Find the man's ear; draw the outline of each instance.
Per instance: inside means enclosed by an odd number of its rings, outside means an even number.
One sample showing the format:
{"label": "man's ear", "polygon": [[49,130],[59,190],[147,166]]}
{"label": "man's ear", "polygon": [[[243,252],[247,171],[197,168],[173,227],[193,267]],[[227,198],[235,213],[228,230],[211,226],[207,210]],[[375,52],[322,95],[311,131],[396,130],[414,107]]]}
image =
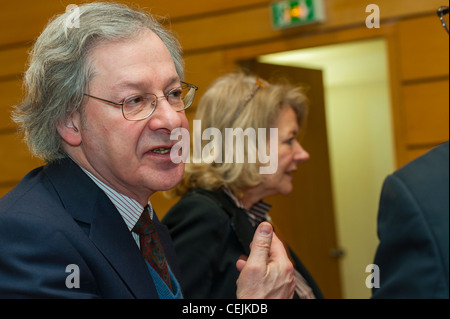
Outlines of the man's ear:
{"label": "man's ear", "polygon": [[56,126],[57,130],[59,134],[65,142],[71,146],[79,146],[81,143],[80,124],[81,126],[80,116],[79,112],[75,112],[64,121],[59,121]]}

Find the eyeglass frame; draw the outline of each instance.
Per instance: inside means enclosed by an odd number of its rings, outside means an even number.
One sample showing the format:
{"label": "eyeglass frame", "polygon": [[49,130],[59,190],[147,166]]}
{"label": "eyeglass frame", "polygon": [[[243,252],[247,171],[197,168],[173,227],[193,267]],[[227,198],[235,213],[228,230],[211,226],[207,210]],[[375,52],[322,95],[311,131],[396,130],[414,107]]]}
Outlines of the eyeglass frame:
{"label": "eyeglass frame", "polygon": [[449,32],[449,26],[446,24],[444,19],[442,18],[446,15],[449,14],[449,7],[447,6],[442,6],[438,8],[437,13],[438,16],[440,20],[442,25],[447,32],[448,34]]}
{"label": "eyeglass frame", "polygon": [[[83,95],[111,104],[121,107],[122,114],[125,119],[129,121],[139,121],[144,120],[148,118],[152,115],[155,110],[157,106],[157,101],[161,98],[166,98],[168,101],[168,96],[175,90],[182,88],[187,87],[191,90],[193,89],[194,91],[191,102],[183,107],[181,110],[175,110],[178,112],[185,110],[190,106],[191,106],[193,101],[195,97],[195,94],[198,89],[198,87],[192,84],[180,80],[181,85],[178,87],[172,89],[166,94],[162,96],[158,96],[152,93],[144,93],[134,94],[126,97],[120,102],[115,102],[85,93]],[[147,94],[155,95],[155,99],[153,108],[149,114],[142,118],[134,119],[129,119],[125,116],[124,109],[124,105],[127,100],[135,96],[144,95],[148,95]]]}

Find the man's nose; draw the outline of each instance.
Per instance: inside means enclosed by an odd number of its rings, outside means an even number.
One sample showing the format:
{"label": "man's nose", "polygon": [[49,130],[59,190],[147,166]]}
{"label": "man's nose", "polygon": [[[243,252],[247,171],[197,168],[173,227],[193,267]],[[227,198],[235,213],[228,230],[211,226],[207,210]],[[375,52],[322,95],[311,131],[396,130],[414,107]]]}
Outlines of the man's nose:
{"label": "man's nose", "polygon": [[153,130],[164,129],[168,130],[170,132],[174,129],[180,127],[182,123],[182,119],[185,115],[184,111],[178,111],[173,108],[164,96],[157,98],[156,107],[152,115],[149,117],[148,122],[149,127]]}

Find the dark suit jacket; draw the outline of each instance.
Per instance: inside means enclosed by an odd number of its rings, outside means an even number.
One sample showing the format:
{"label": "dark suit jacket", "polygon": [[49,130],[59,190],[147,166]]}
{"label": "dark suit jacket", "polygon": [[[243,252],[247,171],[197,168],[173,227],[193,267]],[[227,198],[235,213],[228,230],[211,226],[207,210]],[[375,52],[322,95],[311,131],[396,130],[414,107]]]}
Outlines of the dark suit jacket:
{"label": "dark suit jacket", "polygon": [[[117,210],[101,189],[70,159],[64,159],[33,170],[9,193],[0,199],[0,297],[11,298],[159,298],[146,264],[131,234]],[[156,221],[157,229],[165,250],[169,264],[175,275],[179,278],[179,271],[168,231],[164,225]],[[71,273],[66,271],[66,266],[74,264],[79,267],[80,288],[67,288],[66,279]]]}
{"label": "dark suit jacket", "polygon": [[[236,262],[241,255],[249,255],[250,251],[249,247],[254,235],[255,229],[250,223],[243,210],[237,207],[231,199],[223,191],[213,192],[195,188],[181,198],[169,211],[161,221],[168,226],[181,267],[181,284],[183,292],[185,298],[236,298],[236,280],[240,274],[236,268]],[[295,261],[296,267],[308,282],[317,298],[322,298],[322,294],[311,276],[295,254],[291,250],[291,255]]]}
{"label": "dark suit jacket", "polygon": [[380,288],[373,288],[373,298],[449,298],[449,143],[446,142],[387,177],[384,184],[380,201],[378,221],[378,234],[380,241],[374,263],[379,266],[380,278]]}

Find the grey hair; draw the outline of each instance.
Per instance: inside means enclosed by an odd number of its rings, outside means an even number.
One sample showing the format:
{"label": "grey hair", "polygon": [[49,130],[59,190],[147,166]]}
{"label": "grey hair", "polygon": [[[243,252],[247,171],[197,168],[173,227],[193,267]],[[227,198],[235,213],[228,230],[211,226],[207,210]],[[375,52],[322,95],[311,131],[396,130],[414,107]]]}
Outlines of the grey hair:
{"label": "grey hair", "polygon": [[[31,152],[36,156],[48,162],[56,160],[67,156],[64,151],[61,144],[61,138],[56,129],[56,124],[66,122],[67,117],[76,112],[82,110],[83,102],[83,95],[93,74],[92,68],[89,64],[88,53],[98,44],[136,37],[142,30],[150,29],[161,39],[168,49],[172,57],[177,73],[182,81],[184,77],[184,66],[181,47],[174,35],[168,30],[149,13],[120,4],[112,3],[95,2],[75,7],[73,11],[66,12],[53,18],[48,24],[34,45],[30,53],[29,67],[25,74],[24,79],[25,96],[23,101],[14,107],[12,118],[18,125]],[[71,25],[67,22],[74,18],[78,19],[76,25]]]}

